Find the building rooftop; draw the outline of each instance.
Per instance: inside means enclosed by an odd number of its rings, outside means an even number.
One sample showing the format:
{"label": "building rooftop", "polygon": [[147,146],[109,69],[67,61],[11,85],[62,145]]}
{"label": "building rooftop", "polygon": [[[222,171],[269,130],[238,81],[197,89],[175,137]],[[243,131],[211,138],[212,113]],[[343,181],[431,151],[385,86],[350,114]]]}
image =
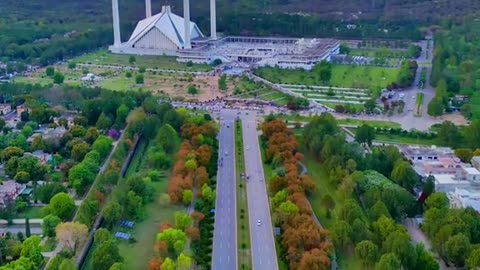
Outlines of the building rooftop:
{"label": "building rooftop", "polygon": [[453,185],[454,184],[470,184],[470,182],[469,181],[461,180],[455,180],[455,175],[449,174],[433,174],[436,183],[445,185],[449,184]]}
{"label": "building rooftop", "polygon": [[473,175],[480,175],[480,171],[477,169],[473,167],[465,167],[463,168],[468,174]]}

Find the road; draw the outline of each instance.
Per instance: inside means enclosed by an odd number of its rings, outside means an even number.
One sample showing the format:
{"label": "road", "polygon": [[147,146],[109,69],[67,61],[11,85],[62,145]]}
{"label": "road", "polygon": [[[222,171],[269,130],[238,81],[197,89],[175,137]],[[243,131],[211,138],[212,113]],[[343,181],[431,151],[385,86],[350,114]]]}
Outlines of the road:
{"label": "road", "polygon": [[[273,233],[273,229],[271,220],[269,203],[264,175],[263,166],[261,155],[256,122],[256,111],[242,111],[242,123],[245,161],[246,175],[250,178],[247,181],[247,192],[250,230],[252,262],[254,270],[278,270],[277,258]],[[260,221],[260,226],[257,222]]]}
{"label": "road", "polygon": [[236,203],[235,180],[235,147],[234,130],[235,112],[231,110],[222,110],[221,115],[220,131],[218,136],[219,142],[219,165],[217,174],[216,199],[214,231],[212,261],[213,259],[212,268],[214,270],[237,269],[238,265],[237,250],[237,238]]}

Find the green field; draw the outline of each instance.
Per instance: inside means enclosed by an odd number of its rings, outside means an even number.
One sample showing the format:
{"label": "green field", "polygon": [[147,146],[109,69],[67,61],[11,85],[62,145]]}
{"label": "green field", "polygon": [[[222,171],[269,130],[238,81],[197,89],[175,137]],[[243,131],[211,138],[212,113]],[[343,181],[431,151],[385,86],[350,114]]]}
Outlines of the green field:
{"label": "green field", "polygon": [[[327,212],[321,203],[322,198],[327,194],[331,196],[335,202],[335,208],[342,206],[342,201],[338,196],[336,189],[329,180],[329,178],[322,165],[320,164],[311,156],[306,155],[305,160],[305,164],[308,169],[308,174],[316,184],[317,187],[308,198],[316,215],[320,222],[327,230],[332,228],[336,221],[335,213],[331,209],[331,218],[327,217]],[[352,254],[345,254],[337,252],[338,269],[363,269],[363,268],[359,260]]]}
{"label": "green field", "polygon": [[[366,66],[332,65],[332,76],[330,82],[327,86],[340,87],[363,88],[374,90],[384,88],[390,83],[395,81],[399,70],[395,68],[390,68]],[[264,78],[275,83],[305,85],[324,85],[313,71],[280,69],[276,68],[266,67],[257,69],[255,73]]]}
{"label": "green field", "polygon": [[25,218],[34,219],[42,218],[45,216],[46,216],[45,208],[43,207],[27,207],[24,212],[18,213],[15,214],[14,219],[21,219]]}
{"label": "green field", "polygon": [[247,270],[252,268],[251,263],[250,236],[249,227],[248,201],[245,180],[241,180],[241,173],[245,172],[245,165],[243,151],[243,136],[240,122],[235,122],[235,140],[236,154],[235,158],[236,164],[236,187],[237,231],[238,257],[239,269],[243,269]]}
{"label": "green field", "polygon": [[[367,124],[375,128],[399,128],[402,126],[398,123],[389,121],[371,120],[363,120],[357,119],[347,118],[345,119],[337,119],[337,123],[340,125],[360,126],[364,124]],[[310,122],[312,118],[312,117],[296,115],[283,115],[279,117],[290,122],[288,123],[297,122]]]}
{"label": "green field", "polygon": [[471,108],[472,115],[472,119],[480,119],[480,92],[476,91],[472,96],[469,103]]}
{"label": "green field", "polygon": [[[168,204],[166,205],[161,204],[159,200],[156,200],[146,206],[147,218],[143,221],[136,224],[135,228],[131,233],[137,242],[130,244],[125,241],[120,242],[118,246],[119,246],[120,255],[124,258],[125,269],[147,269],[148,261],[156,256],[154,245],[156,241],[156,237],[159,232],[159,225],[163,222],[167,221],[174,222],[174,213],[178,211],[185,211],[185,207],[181,206]],[[169,182],[167,179],[163,179],[159,182],[153,183],[157,195],[167,192]]]}
{"label": "green field", "polygon": [[179,70],[204,71],[208,71],[213,70],[211,66],[205,64],[201,65],[194,64],[193,66],[189,67],[184,63],[180,63],[176,61],[175,57],[165,56],[135,56],[135,60],[136,60],[134,64],[130,64],[129,59],[130,55],[113,54],[105,50],[101,50],[96,52],[81,56],[72,60],[73,62],[89,64],[102,65],[108,65],[131,66],[160,69]]}

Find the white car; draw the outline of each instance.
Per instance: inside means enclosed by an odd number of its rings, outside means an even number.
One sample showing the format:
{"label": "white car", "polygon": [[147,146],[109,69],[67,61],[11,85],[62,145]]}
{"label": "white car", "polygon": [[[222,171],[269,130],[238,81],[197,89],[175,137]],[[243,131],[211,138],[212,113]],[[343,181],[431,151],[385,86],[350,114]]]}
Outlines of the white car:
{"label": "white car", "polygon": [[228,156],[228,152],[226,150],[225,152],[225,156]]}
{"label": "white car", "polygon": [[246,146],[246,150],[249,150],[249,146]]}
{"label": "white car", "polygon": [[261,220],[259,220],[261,219],[257,220],[257,226],[261,226]]}

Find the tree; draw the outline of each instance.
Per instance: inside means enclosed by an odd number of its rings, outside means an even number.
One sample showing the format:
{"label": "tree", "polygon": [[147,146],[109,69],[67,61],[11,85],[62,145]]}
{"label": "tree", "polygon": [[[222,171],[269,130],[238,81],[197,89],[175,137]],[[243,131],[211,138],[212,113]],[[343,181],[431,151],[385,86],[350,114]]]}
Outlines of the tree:
{"label": "tree", "polygon": [[368,266],[369,266],[373,265],[376,261],[378,254],[378,248],[376,244],[369,240],[365,240],[358,243],[355,248],[355,255],[361,260],[363,265]]}
{"label": "tree", "polygon": [[365,110],[367,113],[371,113],[375,110],[376,106],[376,102],[375,99],[371,99],[367,100],[364,104]]}
{"label": "tree", "polygon": [[104,217],[105,227],[106,225],[109,229],[110,228],[117,222],[118,222],[121,217],[122,213],[122,209],[121,205],[117,202],[113,201],[111,201],[104,207],[102,211],[102,216]]}
{"label": "tree", "polygon": [[200,92],[199,91],[194,85],[190,84],[189,86],[188,84],[187,92],[188,94],[192,95],[196,95]]}
{"label": "tree", "polygon": [[136,85],[137,84],[144,84],[144,75],[142,74],[138,74],[135,78]]}
{"label": "tree", "polygon": [[341,220],[337,222],[332,230],[332,239],[336,246],[343,248],[346,248],[351,242],[350,236],[352,232],[352,229],[350,225],[346,222],[342,220]]}
{"label": "tree", "polygon": [[125,123],[127,117],[129,112],[129,108],[124,104],[122,104],[117,108],[116,113],[116,123],[122,125]]}
{"label": "tree", "polygon": [[192,224],[192,218],[187,214],[189,213],[177,212],[175,214],[175,226],[177,229],[184,230]]}
{"label": "tree", "polygon": [[435,258],[432,255],[432,254],[425,249],[424,245],[420,243],[416,245],[417,261],[415,269],[430,270],[440,270],[439,265]]}
{"label": "tree", "polygon": [[191,204],[193,198],[193,194],[192,190],[188,189],[190,190],[184,190],[183,193],[182,200],[185,205],[187,205]]}
{"label": "tree", "polygon": [[6,147],[1,153],[1,159],[4,161],[8,161],[10,158],[15,157],[22,157],[24,153],[24,150],[18,147]]}
{"label": "tree", "polygon": [[402,264],[405,268],[410,269],[414,268],[416,264],[417,256],[415,249],[412,244],[409,234],[402,230],[397,230],[389,235],[385,241],[383,245],[383,249],[388,253],[394,253],[400,260]]}
{"label": "tree", "polygon": [[360,143],[365,143],[369,146],[371,147],[372,143],[372,142],[375,138],[375,129],[372,127],[366,124],[363,124],[363,125],[356,129],[355,140]]}
{"label": "tree", "polygon": [[376,264],[375,269],[376,270],[396,270],[401,269],[401,263],[397,256],[395,254],[391,253],[387,253],[383,255],[382,255],[378,263]]}
{"label": "tree", "polygon": [[452,122],[448,121],[444,121],[441,125],[439,130],[438,133],[438,138],[441,145],[443,145],[455,148],[461,143],[461,135],[457,126]]}
{"label": "tree", "polygon": [[452,236],[445,242],[444,246],[445,254],[448,260],[458,266],[463,266],[466,258],[466,254],[469,254],[470,248],[470,242],[467,236],[461,233]]}
{"label": "tree", "polygon": [[26,184],[27,183],[30,181],[31,177],[29,173],[24,171],[18,171],[14,178],[17,182]]}
{"label": "tree", "polygon": [[46,75],[49,77],[53,77],[55,73],[55,71],[54,67],[49,66],[49,67],[46,68]]}
{"label": "tree", "polygon": [[300,260],[299,265],[297,269],[300,270],[326,270],[331,269],[331,262],[329,258],[327,253],[323,250],[318,248],[315,248],[310,250],[303,253]]}
{"label": "tree", "polygon": [[222,75],[218,80],[218,85],[220,90],[225,91],[228,89],[226,80],[226,76],[224,75]]}
{"label": "tree", "polygon": [[24,136],[27,137],[31,137],[29,136],[33,135],[33,130],[31,126],[25,125],[22,129],[22,131],[21,131]]}
{"label": "tree", "polygon": [[158,134],[155,140],[165,151],[167,153],[172,154],[175,148],[176,143],[178,136],[177,132],[175,130],[172,126],[168,124],[165,124],[159,129]]}
{"label": "tree", "polygon": [[175,262],[171,259],[167,257],[163,263],[161,265],[160,269],[163,270],[176,270]]}
{"label": "tree", "polygon": [[97,247],[95,249],[93,253],[93,264],[95,267],[95,269],[104,270],[108,270],[114,263],[119,262],[123,260],[119,253],[118,245],[116,244],[114,240],[108,240],[103,242]]}
{"label": "tree", "polygon": [[73,260],[75,259],[69,259],[65,258],[58,267],[58,270],[76,270],[78,269],[75,261]]}
{"label": "tree", "polygon": [[478,269],[480,266],[480,248],[475,248],[470,254],[466,262],[468,269]]}
{"label": "tree", "polygon": [[109,269],[110,270],[126,270],[123,263],[117,262],[113,264]]}
{"label": "tree", "polygon": [[81,142],[74,145],[71,152],[71,158],[76,161],[78,162],[82,161],[85,156],[90,150],[90,146],[86,143]]}
{"label": "tree", "polygon": [[50,200],[50,202],[48,208],[51,214],[57,216],[63,220],[65,220],[70,217],[71,214],[75,207],[75,205],[74,200],[67,194],[62,192],[57,194]]}
{"label": "tree", "polygon": [[54,83],[57,84],[61,84],[63,83],[65,78],[63,74],[60,72],[55,72],[53,79]]}
{"label": "tree", "polygon": [[135,55],[134,57],[133,55],[129,57],[129,62],[130,64],[134,64],[136,61]]}
{"label": "tree", "polygon": [[418,178],[416,173],[412,168],[409,162],[401,160],[400,160],[395,163],[393,170],[391,174],[391,179],[398,184],[408,190],[411,190],[417,182]]}
{"label": "tree", "polygon": [[29,217],[25,218],[25,234],[27,238],[31,236],[31,232],[29,218],[27,218]]}
{"label": "tree", "polygon": [[445,107],[443,103],[439,98],[435,97],[429,102],[427,110],[428,114],[432,116],[438,116],[442,115],[445,109]]}
{"label": "tree", "polygon": [[429,196],[425,202],[427,209],[435,208],[440,209],[444,209],[448,208],[449,204],[449,200],[445,193],[441,192],[435,192]]}
{"label": "tree", "polygon": [[180,270],[187,270],[191,269],[193,262],[192,258],[188,256],[186,256],[183,252],[178,256],[177,261],[177,269]]}
{"label": "tree", "polygon": [[111,120],[106,114],[102,112],[98,118],[97,122],[96,123],[96,127],[101,130],[105,130],[108,129],[112,125],[112,121]]}
{"label": "tree", "polygon": [[471,149],[467,148],[457,148],[459,149],[455,149],[455,155],[463,162],[470,163],[471,160],[473,156],[473,153]]}
{"label": "tree", "polygon": [[177,229],[170,228],[165,230],[157,235],[157,241],[164,241],[167,245],[170,252],[175,252],[176,254],[180,254],[184,249],[186,244],[187,238],[186,234],[181,230]]}
{"label": "tree", "polygon": [[388,218],[392,218],[391,217],[385,204],[381,201],[377,201],[370,209],[369,211],[370,219],[374,221],[378,220],[381,216],[384,216]]}
{"label": "tree", "polygon": [[290,217],[299,213],[299,207],[295,204],[293,203],[289,200],[286,201],[281,203],[278,209],[277,210],[280,214],[282,218],[289,217]]}
{"label": "tree", "polygon": [[196,227],[190,227],[186,229],[185,228],[185,232],[188,237],[191,241],[195,241],[200,239],[200,230]]}
{"label": "tree", "polygon": [[349,48],[348,44],[344,43],[341,43],[340,46],[340,54],[343,54],[348,55],[350,52],[350,46]]}
{"label": "tree", "polygon": [[88,234],[88,229],[86,225],[75,222],[68,222],[59,224],[56,228],[56,238],[59,244],[63,245],[65,247],[75,254],[78,247],[82,245],[86,241]]}
{"label": "tree", "polygon": [[31,236],[24,241],[22,245],[22,249],[20,255],[21,256],[30,259],[32,263],[36,266],[35,269],[40,269],[40,267],[43,263],[43,257],[41,253],[41,248],[40,244],[41,240],[38,236]]}
{"label": "tree", "polygon": [[76,67],[76,62],[70,61],[68,64],[68,68],[71,69],[75,69]]}
{"label": "tree", "polygon": [[146,68],[142,66],[143,67],[139,67],[139,73],[145,73],[146,72]]}
{"label": "tree", "polygon": [[92,146],[92,149],[100,154],[101,160],[105,159],[108,155],[110,152],[112,148],[112,144],[113,142],[111,138],[106,136],[100,135],[95,141]]}
{"label": "tree", "polygon": [[61,219],[58,217],[54,215],[48,215],[43,218],[42,229],[42,234],[48,237],[54,237],[55,235],[55,230],[57,226],[57,225],[61,223]]}

